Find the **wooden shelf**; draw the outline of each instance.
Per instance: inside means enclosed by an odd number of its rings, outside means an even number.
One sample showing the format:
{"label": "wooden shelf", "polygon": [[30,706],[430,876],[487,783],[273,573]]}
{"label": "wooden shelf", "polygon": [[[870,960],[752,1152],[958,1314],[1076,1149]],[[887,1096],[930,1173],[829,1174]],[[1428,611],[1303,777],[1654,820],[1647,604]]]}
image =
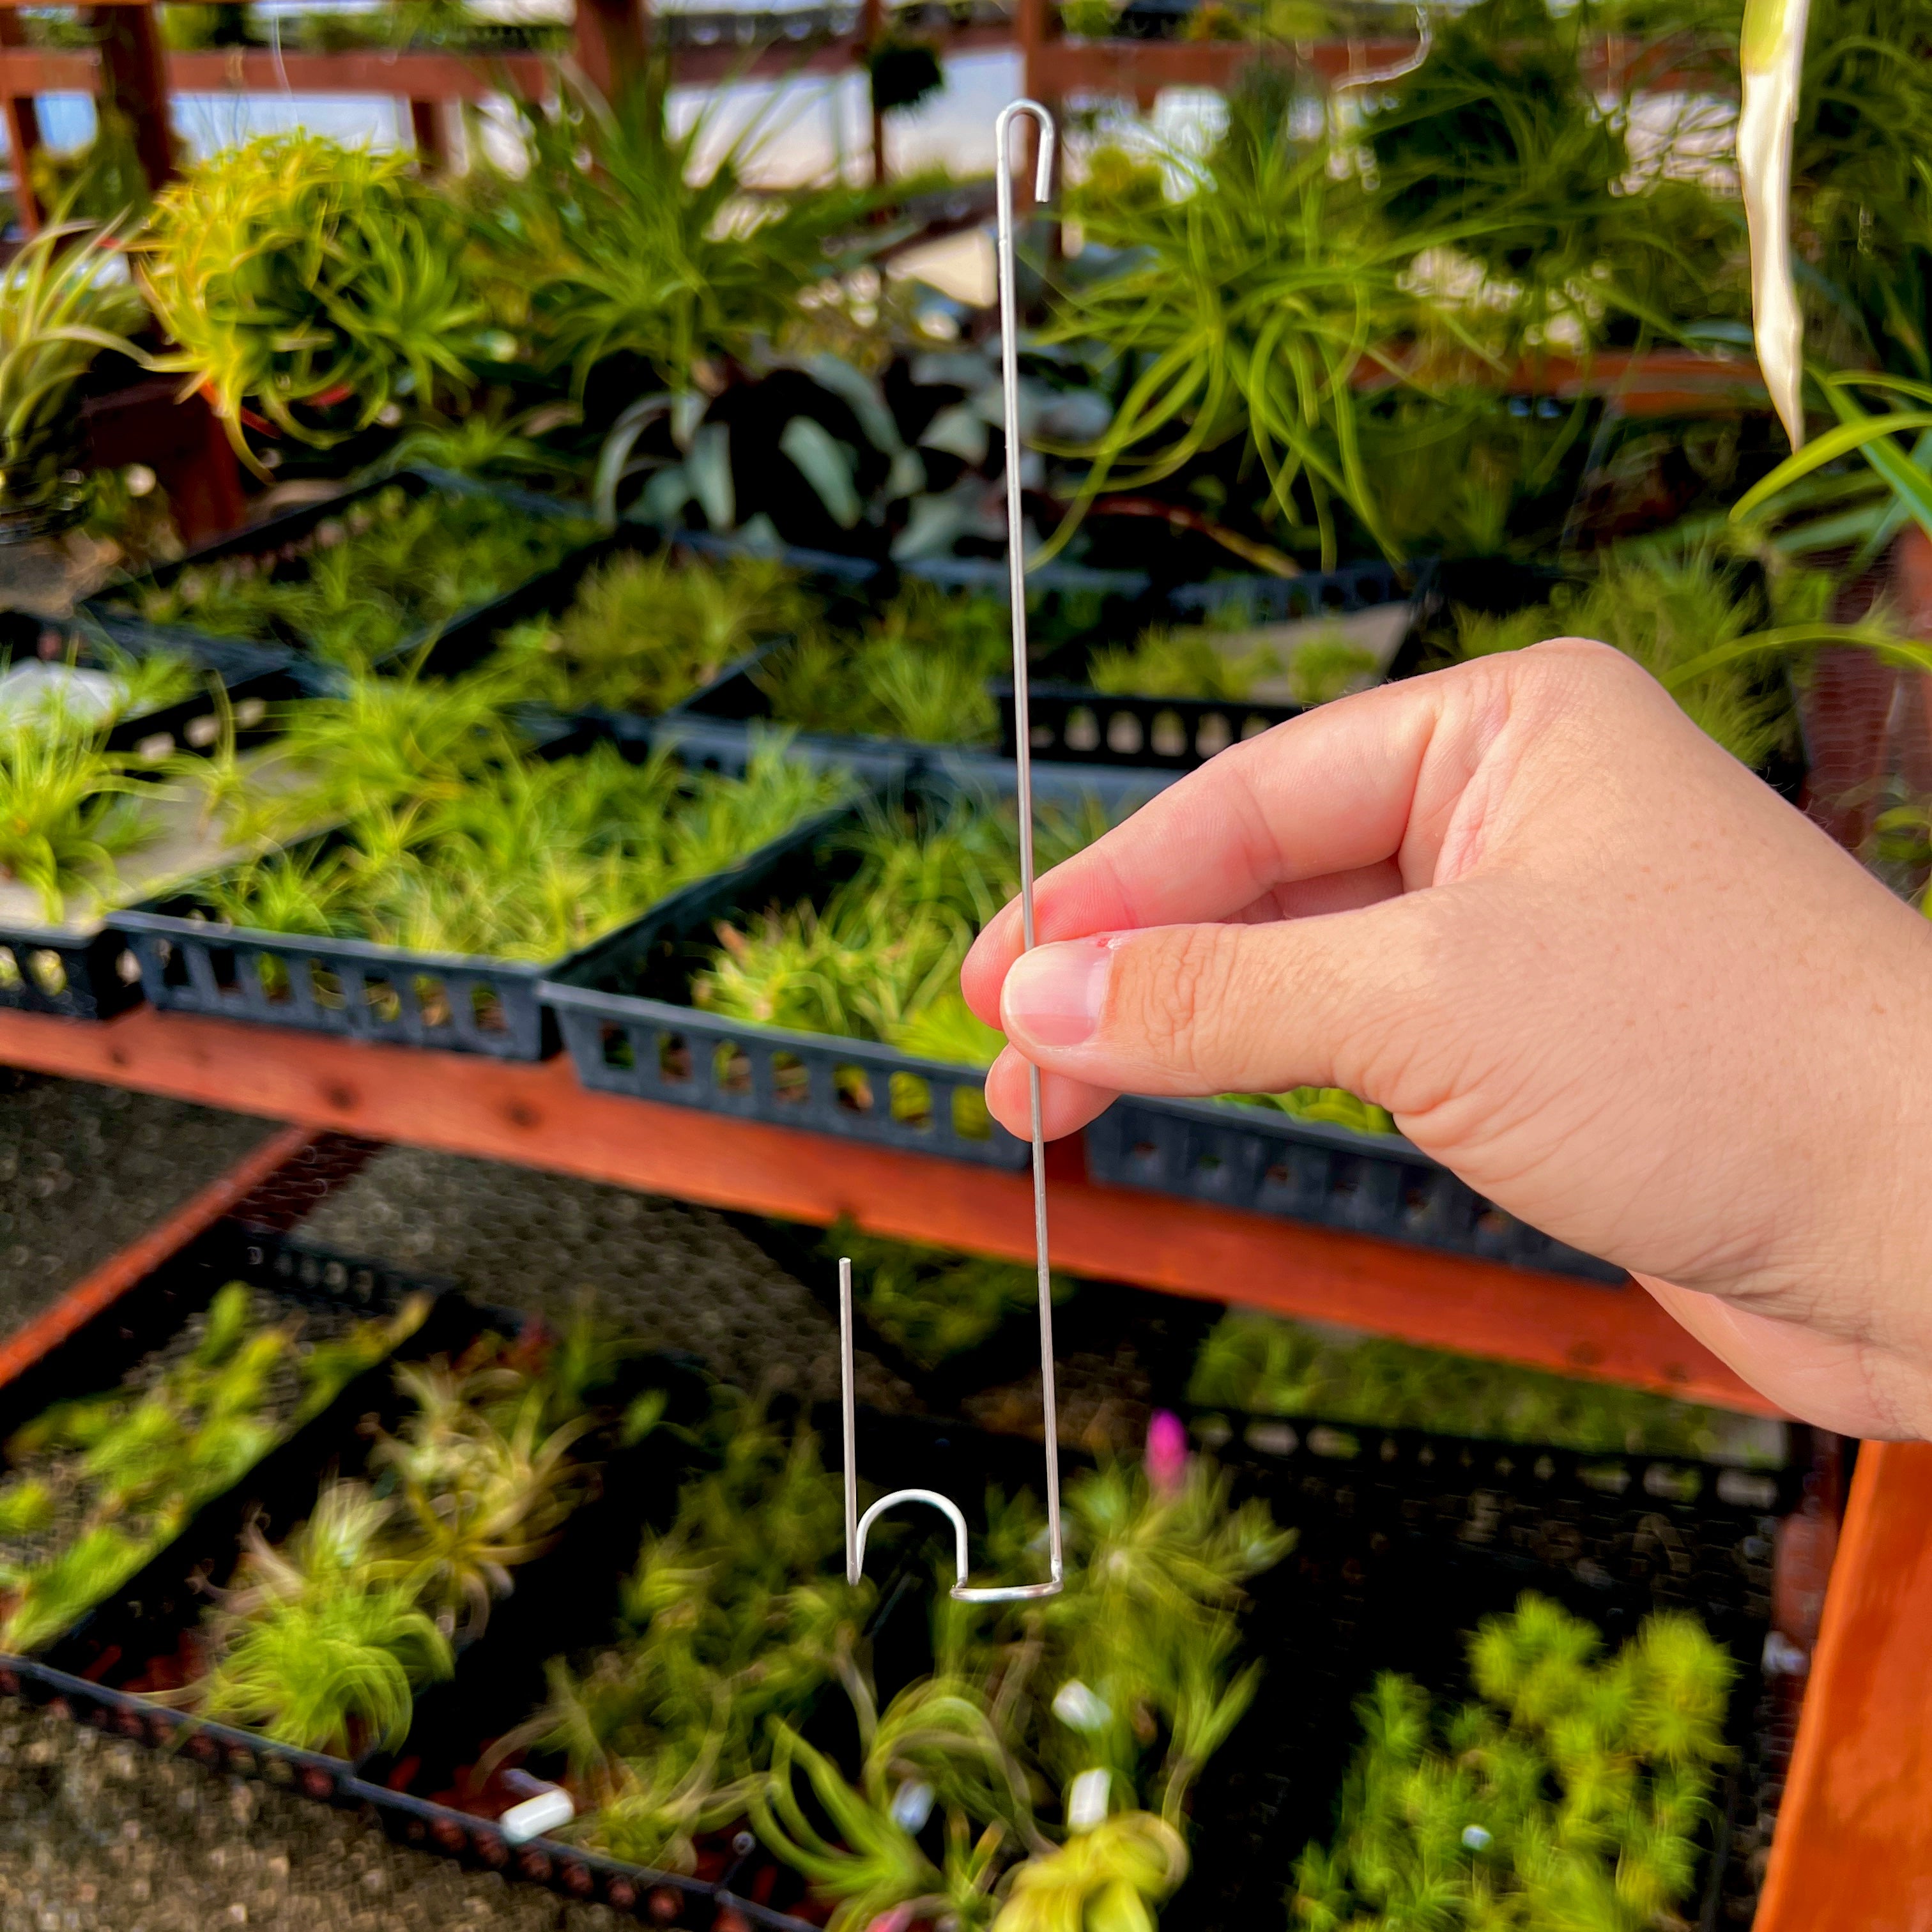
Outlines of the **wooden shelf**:
{"label": "wooden shelf", "polygon": [[[122,1085],[286,1120],[559,1172],[717,1206],[822,1226],[846,1216],[872,1232],[1024,1261],[1032,1257],[1030,1185],[1025,1178],[926,1156],[581,1090],[565,1058],[535,1065],[356,1042],[141,1008],[104,1025],[0,1012],[0,1064]],[[1774,1415],[1777,1412],[1631,1284],[1618,1288],[1088,1182],[1071,1143],[1054,1149],[1052,1216],[1054,1262],[1072,1272],[1352,1326],[1423,1343]]]}

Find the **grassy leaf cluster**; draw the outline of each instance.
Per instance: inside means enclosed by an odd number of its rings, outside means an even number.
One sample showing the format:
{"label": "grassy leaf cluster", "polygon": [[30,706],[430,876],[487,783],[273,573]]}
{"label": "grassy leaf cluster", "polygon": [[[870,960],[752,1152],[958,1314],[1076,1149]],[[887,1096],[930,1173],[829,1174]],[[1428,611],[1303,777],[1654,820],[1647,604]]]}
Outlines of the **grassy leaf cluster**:
{"label": "grassy leaf cluster", "polygon": [[1264,1414],[1304,1415],[1374,1426],[1420,1428],[1471,1437],[1554,1444],[1584,1451],[1670,1455],[1701,1459],[1732,1453],[1744,1440],[1732,1418],[1718,1411],[1640,1391],[1435,1350],[1396,1340],[1313,1329],[1268,1316],[1237,1310],[1224,1316],[1204,1342],[1190,1382],[1190,1400],[1198,1404]]}
{"label": "grassy leaf cluster", "polygon": [[466,609],[512,589],[550,566],[592,534],[590,525],[568,518],[536,515],[484,494],[430,491],[417,496],[392,484],[316,524],[306,538],[261,555],[245,553],[184,569],[165,584],[137,586],[118,600],[126,611],[153,624],[183,626],[218,636],[293,644],[338,664],[367,668]]}
{"label": "grassy leaf cluster", "polygon": [[1011,641],[1006,606],[994,598],[959,596],[917,581],[908,583],[879,614],[851,638],[815,630],[802,636],[753,673],[776,718],[811,731],[902,738],[928,742],[991,743],[998,738],[998,716],[986,688],[988,680],[1011,670]]}
{"label": "grassy leaf cluster", "polygon": [[[856,1303],[868,1323],[920,1367],[929,1369],[990,1339],[1011,1316],[1034,1311],[1037,1300],[1036,1276],[1030,1267],[944,1250],[880,1240],[848,1222],[840,1222],[828,1234],[820,1250],[829,1267],[842,1255],[853,1260]],[[1072,1283],[1056,1275],[1053,1290],[1058,1303],[1072,1293]]]}
{"label": "grassy leaf cluster", "polygon": [[[1116,1466],[1077,1478],[1067,1490],[1068,1579],[1064,1594],[1034,1604],[969,1606],[934,1593],[934,1672],[905,1686],[880,1710],[868,1672],[848,1681],[860,1734],[856,1778],[792,1726],[777,1727],[772,1774],[753,1811],[766,1841],[834,1905],[834,1932],[856,1932],[884,1916],[1018,1932],[1096,1924],[1152,1932],[1154,1908],[1186,1874],[1189,1796],[1195,1780],[1251,1702],[1260,1666],[1241,1664],[1239,1617],[1246,1581],[1277,1562],[1290,1545],[1258,1503],[1231,1508],[1224,1480],[1198,1460],[1158,1476]],[[1036,1570],[1040,1521],[1030,1495],[992,1499],[989,1558],[1002,1574]]]}
{"label": "grassy leaf cluster", "polygon": [[[1694,551],[1683,556],[1610,564],[1586,586],[1558,586],[1550,602],[1499,618],[1459,610],[1456,620],[1457,651],[1466,658],[1519,649],[1552,637],[1581,635],[1612,645],[1665,682],[1688,717],[1742,762],[1754,769],[1794,741],[1796,726],[1790,694],[1781,682],[1766,677],[1765,659],[1724,652],[1763,628],[1768,614],[1765,600],[1708,552]],[[1714,655],[1721,660],[1708,669],[1699,669],[1699,661]]]}
{"label": "grassy leaf cluster", "polygon": [[1386,1672],[1357,1707],[1365,1736],[1345,1784],[1332,1844],[1309,1846],[1296,1865],[1294,1921],[1312,1932],[1370,1932],[1370,1928],[1564,1926],[1623,1932],[1681,1922],[1697,1869],[1698,1838],[1710,1815],[1715,1768],[1727,1754],[1722,1734],[1735,1664],[1694,1618],[1679,1612],[1656,1614],[1611,1658],[1594,1628],[1532,1593],[1509,1616],[1486,1618],[1469,1644],[1470,1675],[1478,1700],[1438,1714],[1420,1685]]}
{"label": "grassy leaf cluster", "polygon": [[851,1592],[843,1582],[842,1484],[822,1464],[815,1437],[782,1428],[748,1399],[723,1388],[690,1444],[700,1468],[682,1487],[670,1524],[647,1533],[623,1593],[624,1636],[580,1672],[561,1659],[550,1664],[551,1704],[520,1738],[561,1755],[597,1804],[585,1834],[601,1850],[661,1869],[692,1870],[698,1836],[742,1817],[770,1758],[773,1724],[802,1715],[826,1682],[854,1670],[859,1626],[872,1598],[868,1585]]}
{"label": "grassy leaf cluster", "polygon": [[[757,917],[719,928],[719,944],[692,982],[693,1003],[707,1011],[785,1028],[878,1041],[919,1054],[972,1065],[990,1064],[1004,1042],[966,1009],[957,988],[958,969],[975,934],[1018,890],[1018,838],[1013,813],[962,801],[895,816],[878,812],[839,842],[854,869],[820,904],[771,908]],[[1097,806],[1076,814],[1040,813],[1035,838],[1041,871],[1090,842],[1106,826]]]}
{"label": "grassy leaf cluster", "polygon": [[567,87],[552,103],[519,104],[531,164],[518,178],[479,170],[472,180],[477,274],[500,317],[530,341],[546,368],[568,373],[580,391],[599,362],[624,357],[675,392],[693,390],[699,377],[777,340],[792,320],[800,295],[836,273],[848,248],[861,260],[884,236],[863,233],[872,196],[836,185],[749,196],[745,176],[778,130],[769,110],[721,143],[716,113],[703,112],[675,130],[668,113],[669,73],[661,65],[612,104]]}
{"label": "grassy leaf cluster", "polygon": [[634,766],[610,743],[549,761],[520,755],[488,685],[366,680],[343,698],[304,703],[284,742],[290,760],[327,774],[320,790],[304,794],[304,807],[332,806],[344,817],[340,831],[321,842],[268,855],[201,888],[200,901],[223,922],[254,929],[368,940],[424,952],[551,962],[640,914],[681,885],[723,869],[846,796],[848,780],[787,759],[782,743],[757,750],[743,778],[686,772],[666,754]]}
{"label": "grassy leaf cluster", "polygon": [[[607,560],[588,572],[569,608],[557,617],[534,620],[515,627],[498,640],[498,655],[514,665],[518,688],[568,714],[593,709],[656,715],[680,703],[764,642],[796,630],[816,614],[816,604],[784,565],[759,558],[738,558],[716,564],[665,552],[647,559],[627,552]],[[780,712],[776,714],[790,724],[808,722]]]}
{"label": "grassy leaf cluster", "polygon": [[188,1694],[201,1715],[259,1729],[282,1743],[343,1754],[378,1743],[394,1747],[407,1734],[416,1690],[453,1670],[456,1645],[482,1634],[492,1603],[511,1589],[514,1570],[548,1550],[572,1512],[595,1492],[597,1468],[583,1454],[584,1436],[608,1418],[597,1405],[616,1373],[622,1351],[582,1320],[561,1338],[535,1334],[512,1346],[488,1336],[454,1364],[445,1358],[398,1369],[397,1387],[410,1406],[398,1434],[378,1436],[369,1480],[332,1478],[323,1484],[308,1520],[278,1546],[250,1525],[236,1578],[203,1628],[211,1666]]}
{"label": "grassy leaf cluster", "polygon": [[73,402],[74,386],[103,350],[134,357],[139,353],[128,339],[146,320],[140,296],[122,274],[118,244],[112,231],[98,234],[83,223],[54,220],[26,241],[0,273],[0,508],[52,508],[83,445]]}
{"label": "grassy leaf cluster", "polygon": [[0,1647],[20,1652],[40,1648],[129,1578],[177,1534],[201,1504],[227,1489],[302,1424],[322,1411],[351,1380],[384,1358],[422,1321],[425,1304],[412,1301],[394,1318],[326,1328],[321,1317],[287,1319],[274,1298],[237,1282],[224,1286],[169,1347],[134,1371],[118,1388],[58,1403],[16,1431],[6,1446],[14,1474],[0,1490]]}
{"label": "grassy leaf cluster", "polygon": [[327,411],[343,406],[356,428],[368,428],[398,397],[430,400],[437,388],[464,389],[470,380],[464,351],[484,316],[462,269],[463,228],[446,196],[418,176],[407,150],[380,153],[298,130],[257,137],[200,162],[158,196],[140,254],[142,283],[156,318],[177,346],[167,365],[196,377],[246,460],[243,412],[250,404],[284,435],[326,446],[342,434],[323,425]]}
{"label": "grassy leaf cluster", "polygon": [[[1152,1927],[1151,1908],[1184,1874],[1189,1790],[1252,1697],[1256,1667],[1240,1664],[1238,1618],[1246,1582],[1279,1560],[1289,1544],[1258,1504],[1232,1507],[1224,1480],[1198,1462],[1150,1475],[1120,1467],[1078,1478],[1067,1492],[1068,1591],[1056,1600],[993,1606],[956,1604],[934,1580],[931,1670],[884,1693],[868,1635],[873,1587],[844,1583],[840,1486],[809,1436],[784,1430],[746,1398],[724,1393],[692,1444],[699,1462],[667,1530],[648,1534],[626,1594],[623,1636],[584,1668],[554,1664],[550,1707],[502,1748],[532,1745],[567,1758],[572,1782],[596,1804],[572,1830],[597,1848],[665,1869],[692,1870],[704,1837],[748,1814],[770,1847],[807,1876],[839,1932],[928,1921],[962,1928]],[[1035,1574],[1042,1541],[1036,1502],[991,1496],[986,1564],[1004,1576]]]}

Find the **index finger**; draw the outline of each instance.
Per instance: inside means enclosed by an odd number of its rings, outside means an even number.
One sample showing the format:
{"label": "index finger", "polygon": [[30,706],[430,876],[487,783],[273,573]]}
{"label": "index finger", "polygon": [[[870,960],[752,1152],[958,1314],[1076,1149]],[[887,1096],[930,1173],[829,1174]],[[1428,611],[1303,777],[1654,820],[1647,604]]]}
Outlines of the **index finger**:
{"label": "index finger", "polygon": [[[1294,884],[1394,866],[1396,890],[1425,878],[1439,842],[1442,814],[1417,812],[1418,792],[1435,746],[1457,747],[1453,762],[1465,779],[1500,718],[1486,718],[1504,686],[1491,659],[1380,688],[1325,705],[1220,753],[1037,882],[1035,898],[1038,938],[1043,942],[1147,927],[1226,921]],[[1022,944],[1018,902],[1008,904],[982,932],[962,968],[962,988],[974,1008],[996,1024],[1000,984]],[[1450,715],[1474,730],[1442,729]],[[1451,790],[1460,789],[1457,772],[1444,772]]]}

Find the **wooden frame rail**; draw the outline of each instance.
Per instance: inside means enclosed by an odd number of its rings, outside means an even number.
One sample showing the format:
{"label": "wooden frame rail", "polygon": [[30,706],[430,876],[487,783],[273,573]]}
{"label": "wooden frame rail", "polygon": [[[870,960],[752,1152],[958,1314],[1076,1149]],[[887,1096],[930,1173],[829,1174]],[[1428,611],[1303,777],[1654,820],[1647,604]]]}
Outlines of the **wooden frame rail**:
{"label": "wooden frame rail", "polygon": [[[100,1026],[0,1012],[0,1064],[143,1089],[224,1107],[587,1178],[736,1210],[824,1226],[844,1216],[879,1234],[1024,1260],[1033,1252],[1030,1185],[1024,1178],[924,1155],[582,1090],[566,1058],[530,1065],[340,1040],[140,1008]],[[1352,1326],[1422,1343],[1774,1415],[1778,1412],[1633,1286],[1616,1288],[1088,1181],[1076,1143],[1055,1148],[1052,1222],[1054,1261],[1072,1272]]]}

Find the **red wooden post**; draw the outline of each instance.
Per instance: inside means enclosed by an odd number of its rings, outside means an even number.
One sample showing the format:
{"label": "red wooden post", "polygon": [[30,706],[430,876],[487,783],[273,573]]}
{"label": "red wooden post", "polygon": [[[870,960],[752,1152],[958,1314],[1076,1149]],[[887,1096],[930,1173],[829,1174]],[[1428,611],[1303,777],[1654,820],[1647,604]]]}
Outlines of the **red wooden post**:
{"label": "red wooden post", "polygon": [[575,58],[584,76],[607,100],[614,99],[643,68],[649,50],[648,19],[642,0],[576,0],[574,34]]}
{"label": "red wooden post", "polygon": [[26,37],[16,8],[0,8],[0,110],[3,110],[14,184],[14,198],[22,228],[31,236],[41,225],[42,213],[31,178],[32,158],[40,146],[41,137],[34,97],[31,89],[20,91],[9,75],[4,49],[23,46]]}
{"label": "red wooden post", "polygon": [[412,142],[422,170],[424,173],[447,170],[449,156],[446,104],[427,99],[412,99],[407,102]]}
{"label": "red wooden post", "polygon": [[150,188],[158,188],[176,173],[174,143],[170,124],[168,82],[164,56],[152,6],[146,4],[98,6],[88,12],[98,38],[100,61],[100,101],[114,106],[130,122],[136,157]]}

